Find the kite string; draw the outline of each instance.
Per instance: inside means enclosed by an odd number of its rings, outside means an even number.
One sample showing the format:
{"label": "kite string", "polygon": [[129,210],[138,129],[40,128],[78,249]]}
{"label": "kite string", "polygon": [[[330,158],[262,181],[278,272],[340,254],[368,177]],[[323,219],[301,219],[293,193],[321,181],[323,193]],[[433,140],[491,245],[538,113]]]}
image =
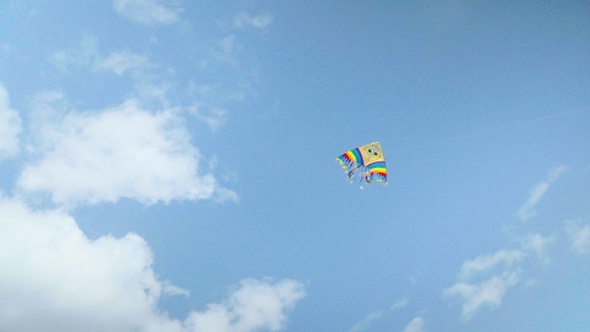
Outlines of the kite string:
{"label": "kite string", "polygon": [[411,149],[419,148],[423,148],[446,143],[457,140],[459,140],[481,135],[486,134],[493,132],[512,128],[526,125],[531,123],[538,122],[575,113],[581,112],[585,111],[590,110],[590,106],[585,107],[576,109],[553,114],[547,115],[537,118],[520,122],[513,124],[487,129],[473,133],[457,136],[439,140],[427,142],[418,145],[406,147],[394,150],[394,152],[403,151]]}

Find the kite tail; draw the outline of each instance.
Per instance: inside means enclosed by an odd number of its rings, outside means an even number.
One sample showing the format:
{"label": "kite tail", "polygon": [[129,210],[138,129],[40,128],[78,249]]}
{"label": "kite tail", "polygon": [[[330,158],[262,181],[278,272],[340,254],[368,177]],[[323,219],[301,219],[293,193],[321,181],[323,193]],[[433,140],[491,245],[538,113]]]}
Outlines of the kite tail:
{"label": "kite tail", "polygon": [[386,185],[387,183],[387,173],[386,166],[385,162],[378,162],[365,166],[359,165],[354,157],[351,158],[350,151],[336,158],[347,175],[347,179],[351,184],[354,179],[355,173],[360,172],[362,175],[359,180],[361,185],[361,189],[363,189],[363,182],[369,185],[373,183],[373,181],[382,182]]}
{"label": "kite tail", "polygon": [[355,159],[347,155],[349,153],[345,153],[337,158],[336,159],[344,170],[345,173],[347,173],[347,180],[352,183],[356,170],[357,172],[358,166],[357,161],[352,159]]}
{"label": "kite tail", "polygon": [[372,183],[375,180],[379,182],[383,182],[384,185],[388,184],[387,183],[387,171],[385,162],[377,162],[367,166],[365,172],[366,180],[368,184]]}

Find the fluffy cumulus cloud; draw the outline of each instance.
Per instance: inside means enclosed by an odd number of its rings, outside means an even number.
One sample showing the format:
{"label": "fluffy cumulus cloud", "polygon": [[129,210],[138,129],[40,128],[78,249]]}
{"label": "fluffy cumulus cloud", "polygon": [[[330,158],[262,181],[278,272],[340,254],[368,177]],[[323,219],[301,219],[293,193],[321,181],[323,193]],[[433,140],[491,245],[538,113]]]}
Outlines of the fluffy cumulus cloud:
{"label": "fluffy cumulus cloud", "polygon": [[104,236],[94,241],[87,239],[71,217],[58,211],[32,212],[20,202],[0,199],[0,268],[3,272],[0,276],[0,331],[39,331],[43,330],[66,331],[122,331],[147,325],[165,328],[177,326],[155,311],[155,304],[163,289],[151,269],[152,254],[145,242],[138,235],[130,234],[122,238]]}
{"label": "fluffy cumulus cloud", "polygon": [[293,307],[295,303],[305,296],[304,286],[299,282],[291,280],[285,280],[273,284],[271,280],[261,280],[248,279],[242,281],[224,304],[210,304],[205,312],[192,312],[184,323],[192,331],[244,332],[262,329],[268,331],[277,331],[282,329],[286,320],[285,310]]}
{"label": "fluffy cumulus cloud", "polygon": [[35,126],[37,144],[32,149],[36,159],[25,166],[18,179],[18,188],[27,193],[44,193],[49,195],[54,203],[68,205],[83,203],[115,202],[122,198],[134,199],[147,204],[170,201],[174,199],[185,200],[214,199],[236,199],[235,193],[219,187],[213,175],[202,170],[203,158],[190,143],[190,136],[180,119],[170,111],[163,111],[155,114],[142,110],[137,101],[129,100],[118,106],[96,113],[82,113],[70,112],[65,116],[56,116],[51,108],[62,99],[58,94],[47,94],[42,97],[50,101],[36,101],[33,112],[41,122]]}
{"label": "fluffy cumulus cloud", "polygon": [[0,82],[0,161],[15,156],[19,150],[19,136],[21,129],[21,120],[18,112],[11,108],[9,98],[9,94],[2,84]]}
{"label": "fluffy cumulus cloud", "polygon": [[178,1],[146,0],[114,0],[113,4],[117,12],[126,17],[138,23],[147,25],[162,24],[169,24],[178,21],[179,16],[182,11],[178,4]]}
{"label": "fluffy cumulus cloud", "polygon": [[577,253],[581,255],[590,253],[590,223],[583,226],[580,225],[580,219],[576,220],[568,220],[564,222],[564,229],[568,236],[571,242],[571,246],[573,250]]}
{"label": "fluffy cumulus cloud", "polygon": [[525,221],[537,215],[535,208],[537,204],[544,195],[554,181],[566,170],[566,166],[559,166],[550,172],[547,179],[541,182],[531,189],[530,195],[527,201],[521,206],[517,212],[517,216],[523,221]]}
{"label": "fluffy cumulus cloud", "polygon": [[73,218],[61,211],[33,211],[21,202],[12,199],[0,198],[0,268],[3,272],[0,276],[0,331],[158,331],[183,332],[256,331],[260,329],[275,331],[282,329],[286,322],[286,312],[305,295],[304,286],[299,282],[291,280],[276,282],[269,280],[245,280],[233,288],[228,300],[221,304],[210,304],[204,312],[192,311],[184,321],[172,319],[158,309],[158,301],[165,293],[187,295],[187,290],[159,281],[152,268],[153,254],[144,239],[132,233],[120,238],[103,236],[95,240],[88,239],[79,228]]}

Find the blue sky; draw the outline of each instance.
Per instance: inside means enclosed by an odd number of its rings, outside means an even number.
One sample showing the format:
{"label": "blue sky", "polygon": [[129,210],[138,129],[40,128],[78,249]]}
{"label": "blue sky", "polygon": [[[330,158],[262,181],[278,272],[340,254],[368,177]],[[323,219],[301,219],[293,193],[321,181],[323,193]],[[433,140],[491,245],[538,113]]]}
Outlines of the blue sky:
{"label": "blue sky", "polygon": [[[8,331],[70,330],[105,331],[579,331],[590,324],[590,129],[590,5],[583,3],[529,1],[480,4],[460,2],[322,1],[191,1],[169,0],[60,1],[6,1],[0,3],[0,271],[0,329]],[[348,184],[335,158],[350,148],[379,140],[388,164],[389,186],[374,185],[360,191],[357,183]]]}

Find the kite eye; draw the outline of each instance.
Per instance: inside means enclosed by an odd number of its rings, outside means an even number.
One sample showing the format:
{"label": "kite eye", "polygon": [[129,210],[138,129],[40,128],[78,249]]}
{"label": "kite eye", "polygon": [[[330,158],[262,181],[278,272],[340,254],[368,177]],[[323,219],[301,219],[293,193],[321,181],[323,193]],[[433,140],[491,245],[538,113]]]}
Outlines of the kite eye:
{"label": "kite eye", "polygon": [[373,153],[373,151],[370,147],[368,150],[369,153]]}
{"label": "kite eye", "polygon": [[373,153],[376,157],[378,154],[378,152],[376,151]]}

